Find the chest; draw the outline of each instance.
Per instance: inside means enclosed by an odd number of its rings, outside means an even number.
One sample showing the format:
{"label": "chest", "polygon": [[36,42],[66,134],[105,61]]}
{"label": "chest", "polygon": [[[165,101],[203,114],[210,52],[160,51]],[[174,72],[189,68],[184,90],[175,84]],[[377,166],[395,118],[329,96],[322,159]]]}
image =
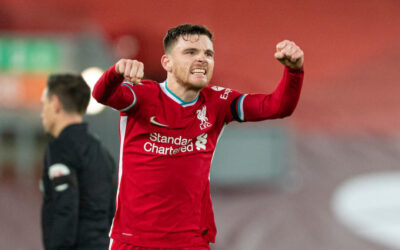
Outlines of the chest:
{"label": "chest", "polygon": [[163,154],[188,154],[196,152],[211,152],[215,149],[216,142],[223,126],[223,119],[217,106],[206,102],[201,99],[194,105],[187,107],[171,102],[168,100],[159,99],[146,102],[146,105],[142,105],[135,114],[127,117],[127,125],[126,142],[130,145],[137,145],[144,153]]}
{"label": "chest", "polygon": [[132,117],[139,127],[146,128],[150,132],[157,132],[167,134],[174,134],[177,132],[183,135],[190,137],[196,136],[203,133],[220,127],[219,110],[217,106],[212,103],[207,103],[202,99],[192,106],[184,106],[164,99],[166,98],[159,98],[159,99],[145,102],[147,103],[141,106],[137,113]]}

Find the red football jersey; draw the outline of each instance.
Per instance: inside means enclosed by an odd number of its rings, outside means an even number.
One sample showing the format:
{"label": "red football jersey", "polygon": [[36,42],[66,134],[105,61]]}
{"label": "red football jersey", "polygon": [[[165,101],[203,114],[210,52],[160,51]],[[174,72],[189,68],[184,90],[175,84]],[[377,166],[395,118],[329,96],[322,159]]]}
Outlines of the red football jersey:
{"label": "red football jersey", "polygon": [[214,86],[202,89],[196,99],[190,102],[185,102],[169,90],[166,82],[158,83],[146,80],[134,85],[123,81],[123,76],[117,75],[113,67],[104,73],[96,85],[92,95],[99,101],[120,111],[120,138],[121,139],[119,177],[116,212],[110,234],[111,238],[137,246],[170,248],[206,245],[215,241],[216,230],[210,195],[209,171],[214,151],[219,137],[224,126],[233,120],[244,121],[284,117],[292,113],[298,101],[304,72],[286,69],[283,78],[274,93],[267,95],[262,94],[248,95],[226,88]]}

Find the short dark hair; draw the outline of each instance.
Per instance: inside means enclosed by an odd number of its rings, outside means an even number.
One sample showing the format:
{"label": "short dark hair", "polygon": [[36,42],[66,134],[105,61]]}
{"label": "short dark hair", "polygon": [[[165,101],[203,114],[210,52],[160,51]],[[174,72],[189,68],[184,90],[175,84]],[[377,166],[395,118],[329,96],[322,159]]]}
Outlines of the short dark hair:
{"label": "short dark hair", "polygon": [[64,110],[69,113],[77,113],[82,115],[85,113],[90,100],[90,92],[91,92],[89,87],[81,75],[67,74],[53,74],[48,77],[47,84],[47,95],[49,96],[56,95],[59,99],[62,105]]}
{"label": "short dark hair", "polygon": [[176,43],[180,36],[197,34],[195,35],[206,35],[212,42],[213,40],[213,36],[209,29],[208,30],[205,26],[199,25],[187,24],[183,24],[176,27],[169,29],[163,40],[164,52],[167,53],[175,43]]}

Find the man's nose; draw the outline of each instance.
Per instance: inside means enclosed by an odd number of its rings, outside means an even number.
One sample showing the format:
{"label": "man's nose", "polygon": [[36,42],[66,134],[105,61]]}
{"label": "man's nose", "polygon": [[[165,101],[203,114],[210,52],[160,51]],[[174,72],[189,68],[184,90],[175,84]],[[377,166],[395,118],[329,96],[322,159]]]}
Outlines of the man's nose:
{"label": "man's nose", "polygon": [[196,59],[199,61],[203,62],[206,61],[206,55],[203,53],[199,53]]}

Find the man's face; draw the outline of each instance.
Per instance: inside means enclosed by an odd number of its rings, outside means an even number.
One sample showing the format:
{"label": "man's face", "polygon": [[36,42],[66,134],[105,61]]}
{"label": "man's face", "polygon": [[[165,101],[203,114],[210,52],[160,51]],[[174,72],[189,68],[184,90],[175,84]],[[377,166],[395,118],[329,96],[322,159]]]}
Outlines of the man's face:
{"label": "man's face", "polygon": [[210,81],[213,73],[214,63],[214,53],[212,41],[205,35],[186,35],[179,37],[178,41],[173,46],[168,54],[168,56],[171,62],[171,70],[170,72],[175,78],[178,83],[190,89],[194,89],[198,90],[204,88]]}
{"label": "man's face", "polygon": [[54,129],[54,115],[55,115],[53,102],[52,101],[48,94],[48,93],[47,89],[45,89],[42,94],[41,100],[42,106],[42,110],[41,114],[42,124],[45,132],[52,134],[52,133]]}

